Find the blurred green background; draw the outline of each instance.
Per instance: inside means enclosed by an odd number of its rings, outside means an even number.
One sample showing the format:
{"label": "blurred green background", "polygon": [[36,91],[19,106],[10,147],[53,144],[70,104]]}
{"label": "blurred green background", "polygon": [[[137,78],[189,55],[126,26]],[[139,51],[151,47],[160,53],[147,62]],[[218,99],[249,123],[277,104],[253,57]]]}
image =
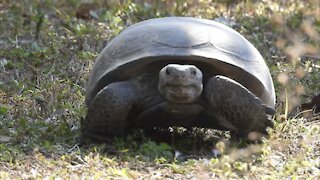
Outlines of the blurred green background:
{"label": "blurred green background", "polygon": [[[319,136],[320,131],[319,115],[301,114],[297,108],[300,103],[310,101],[311,97],[320,91],[320,0],[264,0],[260,1],[214,0],[103,0],[99,1],[65,0],[0,0],[0,178],[29,178],[60,177],[65,178],[84,177],[132,179],[149,178],[187,179],[194,178],[248,178],[281,179],[286,177],[319,179],[319,151],[320,147]],[[275,118],[276,126],[270,133],[270,138],[259,145],[238,150],[226,151],[219,159],[210,154],[212,150],[219,149],[215,146],[223,133],[214,136],[209,140],[200,140],[191,135],[185,136],[186,140],[168,145],[156,143],[147,137],[140,138],[138,142],[132,137],[114,140],[111,144],[97,145],[84,148],[79,146],[80,121],[86,112],[84,101],[85,87],[88,76],[97,55],[108,42],[126,27],[143,20],[167,16],[189,16],[217,20],[230,26],[241,33],[259,50],[269,66],[275,84],[277,96],[277,112]],[[180,161],[176,153],[180,151],[191,156]],[[200,130],[204,135],[208,132]],[[191,146],[197,147],[190,151]],[[234,144],[230,147],[239,147]]]}

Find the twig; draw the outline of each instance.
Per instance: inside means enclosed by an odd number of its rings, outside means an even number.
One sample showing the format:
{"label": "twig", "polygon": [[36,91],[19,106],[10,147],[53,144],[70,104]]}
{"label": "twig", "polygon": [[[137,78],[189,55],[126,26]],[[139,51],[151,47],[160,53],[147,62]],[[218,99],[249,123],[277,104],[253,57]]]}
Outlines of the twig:
{"label": "twig", "polygon": [[72,148],[68,150],[68,153],[72,152],[76,147],[79,151],[79,143],[78,143],[76,144],[75,144]]}

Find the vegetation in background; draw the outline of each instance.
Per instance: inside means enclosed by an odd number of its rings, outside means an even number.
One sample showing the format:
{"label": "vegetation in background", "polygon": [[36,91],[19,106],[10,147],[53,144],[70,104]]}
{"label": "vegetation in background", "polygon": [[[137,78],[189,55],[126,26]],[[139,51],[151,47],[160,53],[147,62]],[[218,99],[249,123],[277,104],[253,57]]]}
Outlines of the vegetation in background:
{"label": "vegetation in background", "polygon": [[[90,1],[74,0],[1,0],[0,5],[0,179],[71,178],[87,178],[148,179],[153,178],[166,179],[225,179],[308,179],[320,179],[320,117],[311,113],[300,113],[296,107],[302,102],[308,101],[312,96],[320,91],[320,4],[318,0],[292,0],[284,1],[270,0],[258,1],[248,0],[244,1],[182,0],[94,0]],[[84,103],[85,86],[95,58],[105,45],[124,28],[143,20],[167,16],[188,16],[211,19],[219,18],[221,22],[231,26],[245,36],[261,53],[268,64],[275,83],[277,95],[277,112],[275,116],[275,128],[269,130],[271,136],[258,145],[232,142],[228,141],[228,133],[199,129],[194,129],[191,134],[180,129],[174,129],[173,135],[159,142],[139,132],[123,139],[115,138],[112,143],[80,146],[80,120],[85,116],[86,110]]]}

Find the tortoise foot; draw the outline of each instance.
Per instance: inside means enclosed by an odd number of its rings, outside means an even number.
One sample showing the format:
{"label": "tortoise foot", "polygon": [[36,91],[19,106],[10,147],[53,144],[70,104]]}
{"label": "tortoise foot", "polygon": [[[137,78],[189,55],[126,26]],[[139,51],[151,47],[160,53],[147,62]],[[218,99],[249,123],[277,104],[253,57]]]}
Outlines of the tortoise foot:
{"label": "tortoise foot", "polygon": [[82,123],[82,133],[86,136],[90,137],[94,139],[101,140],[101,137],[105,137],[120,136],[124,135],[126,128],[128,125],[127,118],[135,100],[135,94],[132,86],[129,82],[123,81],[125,82],[119,82],[113,83],[105,87],[96,95],[88,108],[88,112],[86,117]]}
{"label": "tortoise foot", "polygon": [[227,121],[235,127],[235,129],[230,129],[231,135],[235,138],[246,138],[250,140],[260,139],[263,135],[267,134],[266,127],[272,127],[273,125],[271,118],[268,114],[273,112],[272,108],[266,107],[256,95],[251,92],[245,87],[237,82],[227,77],[221,76],[215,76],[210,79],[205,90],[205,95],[207,98],[210,108],[218,117],[222,118]]}

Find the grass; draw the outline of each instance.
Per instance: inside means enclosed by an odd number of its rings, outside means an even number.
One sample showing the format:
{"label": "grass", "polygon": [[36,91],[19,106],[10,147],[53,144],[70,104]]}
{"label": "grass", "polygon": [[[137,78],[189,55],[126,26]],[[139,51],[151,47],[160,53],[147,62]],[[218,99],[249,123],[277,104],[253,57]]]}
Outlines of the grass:
{"label": "grass", "polygon": [[[320,3],[315,0],[303,1],[293,0],[280,2],[272,1],[170,1],[94,1],[91,12],[77,8],[82,2],[78,0],[43,1],[31,0],[14,1],[2,0],[0,6],[0,179],[34,179],[51,178],[76,179],[81,178],[106,179],[193,179],[320,179],[320,115],[300,113],[295,108],[299,103],[310,100],[311,96],[320,91],[320,64],[319,60],[320,44]],[[225,141],[229,135],[223,132],[215,132],[196,128],[193,133],[181,133],[179,128],[175,130],[175,135],[166,141],[159,142],[139,132],[128,137],[115,139],[109,144],[98,144],[79,146],[80,120],[85,116],[86,110],[84,103],[85,85],[96,56],[107,43],[125,27],[145,19],[174,15],[179,16],[191,16],[210,19],[223,16],[231,20],[235,28],[257,47],[267,62],[274,80],[277,94],[277,112],[275,116],[275,128],[270,129],[270,137],[258,145]],[[89,18],[85,20],[79,18],[79,13]]]}

